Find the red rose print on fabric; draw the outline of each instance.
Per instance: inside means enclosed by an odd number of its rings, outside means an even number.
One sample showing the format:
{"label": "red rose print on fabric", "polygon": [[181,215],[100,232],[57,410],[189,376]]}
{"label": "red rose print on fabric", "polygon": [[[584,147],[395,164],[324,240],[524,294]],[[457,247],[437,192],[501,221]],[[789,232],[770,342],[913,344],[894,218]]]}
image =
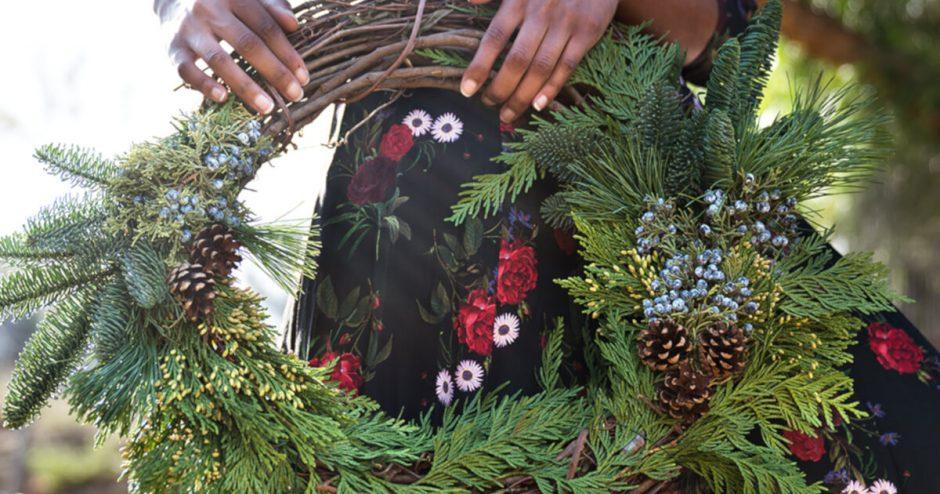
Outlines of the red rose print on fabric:
{"label": "red rose print on fabric", "polygon": [[789,448],[792,454],[798,459],[804,461],[816,462],[822,459],[825,453],[825,444],[824,439],[820,436],[812,437],[795,430],[783,431],[783,435],[789,442]]}
{"label": "red rose print on fabric", "polygon": [[361,367],[360,359],[356,355],[347,352],[340,354],[333,352],[326,352],[319,358],[314,358],[309,361],[309,365],[313,367],[324,367],[336,360],[335,366],[330,376],[335,381],[339,384],[339,388],[345,390],[355,396],[364,382],[364,380],[360,373]]}
{"label": "red rose print on fabric", "polygon": [[460,308],[455,325],[460,343],[465,344],[472,351],[482,356],[488,356],[492,353],[493,337],[493,329],[496,313],[496,305],[492,297],[488,295],[484,289],[478,289],[469,293],[467,300]]}
{"label": "red rose print on fabric", "polygon": [[413,137],[411,129],[406,124],[395,124],[386,132],[381,141],[380,146],[380,155],[391,160],[396,162],[409,152],[413,145]]}
{"label": "red rose print on fabric", "polygon": [[870,348],[874,353],[878,362],[886,369],[893,370],[902,374],[911,374],[919,372],[924,356],[924,352],[904,330],[894,327],[886,323],[870,323],[868,330]]}
{"label": "red rose print on fabric", "polygon": [[383,155],[363,163],[356,171],[347,188],[347,198],[354,204],[361,205],[383,201],[387,198],[390,188],[394,185],[396,172],[396,163]]}
{"label": "red rose print on fabric", "polygon": [[500,248],[496,290],[497,298],[501,304],[514,305],[521,303],[525,298],[529,291],[535,288],[537,280],[536,261],[534,249],[529,246],[503,240]]}

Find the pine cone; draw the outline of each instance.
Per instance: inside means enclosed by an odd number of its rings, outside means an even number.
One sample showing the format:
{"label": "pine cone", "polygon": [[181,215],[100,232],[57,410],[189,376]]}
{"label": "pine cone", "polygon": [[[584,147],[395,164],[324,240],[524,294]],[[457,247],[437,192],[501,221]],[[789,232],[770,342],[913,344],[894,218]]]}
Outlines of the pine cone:
{"label": "pine cone", "polygon": [[217,295],[215,291],[215,282],[202,265],[197,264],[184,263],[172,270],[167,280],[170,290],[182,305],[187,318],[194,323],[209,317],[214,309],[213,302]]}
{"label": "pine cone", "polygon": [[690,422],[697,418],[708,409],[708,401],[710,397],[710,392],[709,388],[710,378],[706,375],[692,368],[689,363],[668,370],[663,382],[660,386],[658,397],[660,402],[665,408],[667,413],[674,418]]}
{"label": "pine cone", "polygon": [[732,374],[742,369],[746,363],[747,351],[747,337],[741,328],[723,323],[717,323],[701,332],[699,351],[699,362],[704,370],[717,377]]}
{"label": "pine cone", "polygon": [[684,327],[670,320],[657,320],[650,322],[647,328],[639,332],[638,339],[638,352],[641,359],[649,368],[659,371],[663,371],[685,362],[691,350],[691,342]]}
{"label": "pine cone", "polygon": [[210,226],[198,234],[194,240],[190,252],[191,263],[203,265],[208,275],[218,278],[228,278],[234,268],[241,260],[238,250],[241,245],[227,226],[218,223]]}

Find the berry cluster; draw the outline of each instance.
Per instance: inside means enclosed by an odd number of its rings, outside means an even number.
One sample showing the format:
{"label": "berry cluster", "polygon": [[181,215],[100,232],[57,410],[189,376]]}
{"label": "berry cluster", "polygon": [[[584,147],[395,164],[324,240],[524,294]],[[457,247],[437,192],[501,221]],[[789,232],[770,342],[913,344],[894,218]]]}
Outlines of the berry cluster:
{"label": "berry cluster", "polygon": [[661,243],[665,237],[676,233],[677,227],[671,222],[675,209],[674,204],[661,198],[654,198],[649,196],[645,199],[648,209],[640,216],[640,225],[636,227],[635,232],[637,239],[637,251],[642,254],[649,253]]}
{"label": "berry cluster", "polygon": [[707,190],[702,198],[706,205],[705,216],[710,224],[703,224],[700,228],[701,233],[708,236],[715,225],[726,224],[734,234],[747,239],[761,251],[784,251],[798,232],[798,218],[796,214],[797,199],[791,197],[783,198],[780,190],[764,191],[757,191],[754,175],[747,174],[745,180],[742,197],[732,201],[726,194],[719,190]]}
{"label": "berry cluster", "polygon": [[[248,123],[248,131],[236,134],[239,144],[215,145],[211,146],[209,152],[203,156],[203,162],[210,171],[226,170],[226,177],[230,180],[238,180],[252,177],[256,170],[256,158],[250,154],[243,152],[242,146],[253,146],[261,136],[260,130],[261,126],[260,122],[253,120]],[[265,146],[257,151],[259,161],[263,161],[270,156],[271,150]],[[212,184],[220,190],[224,185],[221,179],[217,179]]]}
{"label": "berry cluster", "polygon": [[651,282],[650,288],[656,296],[642,300],[643,312],[649,322],[694,310],[712,314],[722,321],[730,323],[738,321],[739,312],[752,313],[758,309],[758,304],[751,300],[750,280],[746,276],[741,276],[732,281],[726,281],[727,277],[721,266],[724,252],[717,248],[704,250],[693,258],[688,254],[679,254],[671,257],[665,261],[665,266]]}

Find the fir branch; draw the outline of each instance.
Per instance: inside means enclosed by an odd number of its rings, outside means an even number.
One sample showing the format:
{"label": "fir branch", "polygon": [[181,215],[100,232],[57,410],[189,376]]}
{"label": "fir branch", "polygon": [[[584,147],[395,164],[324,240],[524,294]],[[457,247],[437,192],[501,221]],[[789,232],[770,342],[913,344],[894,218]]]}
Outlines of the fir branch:
{"label": "fir branch", "polygon": [[107,210],[99,197],[91,195],[83,196],[65,196],[54,201],[51,205],[44,207],[34,216],[28,219],[24,229],[26,246],[44,251],[94,255],[104,252],[107,247],[101,244],[109,243],[111,239],[104,237],[101,229],[108,216]]}
{"label": "fir branch", "polygon": [[780,0],[769,0],[752,20],[745,33],[741,38],[740,53],[740,63],[738,74],[737,89],[742,93],[737,103],[738,112],[736,116],[738,122],[753,119],[753,113],[758,107],[762,98],[764,89],[768,81],[776,51],[782,15],[782,6]]}
{"label": "fir branch", "polygon": [[733,113],[737,107],[739,91],[738,84],[739,68],[741,53],[741,46],[736,38],[731,38],[720,47],[716,54],[707,84],[706,109],[711,110],[721,110],[726,112]]}
{"label": "fir branch", "polygon": [[59,176],[77,186],[92,188],[106,188],[117,174],[117,166],[111,161],[105,159],[98,153],[75,146],[69,146],[58,144],[48,144],[38,148],[35,153],[35,158],[46,165],[48,171]]}
{"label": "fir branch", "polygon": [[735,139],[735,134],[730,117],[727,113],[721,110],[709,111],[706,124],[704,138],[704,154],[703,187],[728,186],[733,176],[736,162]]}
{"label": "fir branch", "polygon": [[30,423],[77,366],[87,350],[88,329],[89,325],[88,306],[93,295],[91,290],[82,290],[60,301],[46,314],[20,354],[9,387],[9,393],[4,403],[3,411],[5,427],[20,428]]}
{"label": "fir branch", "polygon": [[66,261],[71,259],[75,256],[75,252],[55,249],[46,249],[39,247],[29,245],[25,234],[18,232],[0,238],[0,258],[14,266],[25,266],[35,264]]}
{"label": "fir branch", "polygon": [[21,269],[4,275],[0,280],[0,318],[20,318],[28,316],[37,310],[79,290],[88,285],[99,285],[107,278],[116,272],[116,268],[112,266],[103,266],[87,263],[77,264],[58,264],[47,266]]}
{"label": "fir branch", "polygon": [[145,309],[150,309],[169,298],[169,292],[166,279],[168,270],[164,260],[165,256],[160,255],[148,241],[141,240],[125,252],[122,261],[124,279],[129,293],[139,306]]}
{"label": "fir branch", "polygon": [[554,194],[543,200],[539,210],[543,221],[551,227],[568,231],[574,227],[574,223],[570,215],[572,210],[566,199],[564,198],[564,194],[559,192]]}

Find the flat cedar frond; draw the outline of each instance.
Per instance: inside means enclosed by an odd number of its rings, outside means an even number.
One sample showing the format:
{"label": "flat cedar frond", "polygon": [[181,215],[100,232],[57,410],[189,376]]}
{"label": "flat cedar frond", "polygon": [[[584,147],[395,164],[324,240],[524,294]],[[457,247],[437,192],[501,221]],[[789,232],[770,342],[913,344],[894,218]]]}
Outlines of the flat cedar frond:
{"label": "flat cedar frond", "polygon": [[780,307],[783,312],[796,317],[818,318],[837,313],[855,311],[864,314],[893,310],[892,302],[908,300],[891,289],[886,266],[872,262],[870,254],[850,253],[839,259],[831,266],[821,270],[805,269],[779,280],[785,298]]}

